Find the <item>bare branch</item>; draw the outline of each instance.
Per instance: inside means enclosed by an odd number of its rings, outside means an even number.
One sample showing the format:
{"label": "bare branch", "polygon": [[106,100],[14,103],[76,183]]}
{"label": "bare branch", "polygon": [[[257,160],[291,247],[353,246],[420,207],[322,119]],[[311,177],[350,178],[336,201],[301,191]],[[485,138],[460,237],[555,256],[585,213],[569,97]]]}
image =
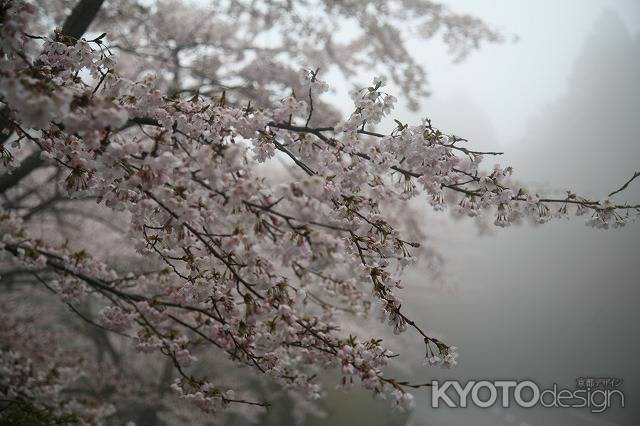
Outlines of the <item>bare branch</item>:
{"label": "bare branch", "polygon": [[17,184],[34,170],[46,164],[44,162],[41,158],[40,151],[30,154],[11,174],[5,174],[0,177],[0,193],[3,193]]}
{"label": "bare branch", "polygon": [[640,172],[635,172],[633,176],[625,183],[618,189],[608,194],[608,197],[610,197],[626,189],[632,181],[638,177],[640,177]]}
{"label": "bare branch", "polygon": [[104,0],[80,0],[65,21],[62,28],[62,33],[70,38],[80,39],[92,22],[97,14]]}

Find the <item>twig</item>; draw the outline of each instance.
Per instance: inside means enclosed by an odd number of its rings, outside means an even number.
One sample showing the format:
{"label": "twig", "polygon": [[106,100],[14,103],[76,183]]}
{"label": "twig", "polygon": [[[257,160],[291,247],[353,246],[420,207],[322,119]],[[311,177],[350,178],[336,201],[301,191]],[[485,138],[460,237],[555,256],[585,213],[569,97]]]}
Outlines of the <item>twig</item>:
{"label": "twig", "polygon": [[626,189],[632,181],[638,177],[640,177],[640,172],[635,172],[633,176],[632,176],[623,186],[607,195],[610,197]]}

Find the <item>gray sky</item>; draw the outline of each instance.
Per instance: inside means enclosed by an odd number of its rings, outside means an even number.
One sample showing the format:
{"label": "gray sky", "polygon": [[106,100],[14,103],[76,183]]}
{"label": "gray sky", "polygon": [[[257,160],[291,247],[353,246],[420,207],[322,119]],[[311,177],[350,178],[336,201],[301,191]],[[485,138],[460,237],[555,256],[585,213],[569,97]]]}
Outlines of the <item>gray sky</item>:
{"label": "gray sky", "polygon": [[[434,96],[416,116],[428,114],[438,118],[437,103],[452,97],[456,98],[462,94],[474,104],[480,106],[494,130],[498,144],[516,143],[521,137],[523,128],[531,117],[566,90],[573,66],[585,39],[593,30],[594,24],[605,10],[615,11],[633,34],[640,32],[640,3],[636,0],[504,0],[488,1],[451,0],[444,2],[456,11],[473,14],[507,35],[518,35],[519,41],[485,46],[479,51],[472,53],[463,63],[453,64],[447,59],[446,50],[440,43],[427,44],[416,42],[412,44],[419,55],[427,68]],[[449,118],[446,125],[458,128],[461,124]]]}

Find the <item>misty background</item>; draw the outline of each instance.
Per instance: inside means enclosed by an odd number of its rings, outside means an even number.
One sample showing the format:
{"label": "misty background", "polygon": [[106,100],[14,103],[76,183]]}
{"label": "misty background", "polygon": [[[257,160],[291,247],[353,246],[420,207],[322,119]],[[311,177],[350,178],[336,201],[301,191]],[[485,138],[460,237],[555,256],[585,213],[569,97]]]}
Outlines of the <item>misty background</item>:
{"label": "misty background", "polygon": [[[604,231],[586,227],[583,218],[553,221],[543,226],[514,226],[481,235],[471,220],[457,221],[425,209],[432,243],[439,247],[446,260],[443,282],[435,282],[419,268],[409,275],[403,297],[410,316],[461,349],[460,363],[454,370],[440,370],[422,366],[422,347],[409,337],[401,352],[405,376],[418,383],[435,379],[532,379],[545,389],[555,384],[572,390],[578,377],[622,377],[627,408],[614,407],[603,414],[591,414],[588,409],[431,409],[429,391],[416,392],[416,409],[408,420],[412,425],[640,425],[638,342],[640,279],[640,224],[635,223],[621,229]],[[455,11],[476,15],[508,36],[505,44],[485,46],[461,63],[452,63],[439,42],[414,42],[411,46],[428,70],[433,95],[415,112],[396,110],[395,117],[413,124],[425,116],[432,118],[435,126],[468,139],[475,148],[506,151],[497,161],[486,157],[487,167],[496,162],[514,167],[514,176],[524,183],[551,190],[572,190],[601,199],[622,185],[640,166],[640,2],[592,0],[476,2],[457,0],[445,2]],[[328,399],[333,412],[322,424],[365,422],[351,403]],[[636,182],[615,198],[619,201],[640,199],[640,184]],[[406,419],[372,415],[375,424],[403,423]],[[346,97],[339,102],[347,113],[351,105]]]}

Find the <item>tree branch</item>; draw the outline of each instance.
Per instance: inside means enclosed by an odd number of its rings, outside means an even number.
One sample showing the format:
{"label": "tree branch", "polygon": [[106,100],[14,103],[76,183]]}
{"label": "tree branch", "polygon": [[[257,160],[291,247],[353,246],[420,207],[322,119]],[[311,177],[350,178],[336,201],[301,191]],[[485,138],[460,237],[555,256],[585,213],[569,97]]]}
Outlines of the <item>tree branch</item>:
{"label": "tree branch", "polygon": [[633,176],[618,189],[608,194],[608,197],[610,197],[624,190],[628,187],[630,183],[638,177],[640,177],[640,172],[635,172]]}
{"label": "tree branch", "polygon": [[93,21],[99,10],[104,0],[80,0],[65,21],[62,28],[62,34],[75,39],[80,39]]}
{"label": "tree branch", "polygon": [[45,164],[41,157],[40,151],[39,150],[30,155],[10,174],[5,174],[0,177],[0,193],[4,193],[9,189],[16,185],[25,177],[37,168],[41,167]]}

